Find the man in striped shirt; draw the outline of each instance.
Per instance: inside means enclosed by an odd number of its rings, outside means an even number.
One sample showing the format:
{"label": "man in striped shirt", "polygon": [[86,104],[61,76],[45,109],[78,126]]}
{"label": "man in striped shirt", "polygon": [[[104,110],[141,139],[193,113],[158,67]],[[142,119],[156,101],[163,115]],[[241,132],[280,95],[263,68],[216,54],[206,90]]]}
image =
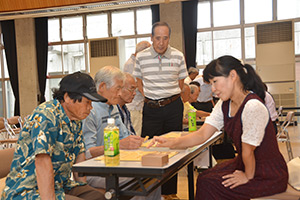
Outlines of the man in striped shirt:
{"label": "man in striped shirt", "polygon": [[[169,46],[171,30],[168,24],[164,22],[158,22],[152,25],[152,34],[151,38],[152,42],[152,46],[137,54],[135,68],[133,74],[137,79],[137,83],[139,90],[145,97],[143,112],[142,132],[141,136],[143,137],[147,136],[151,137],[163,134],[172,131],[182,131],[183,109],[183,104],[180,97],[181,88],[183,87],[184,79],[188,76],[186,66],[183,54],[179,51]],[[173,190],[169,190],[162,186],[163,194],[169,195],[170,194],[176,194],[177,187],[173,188]]]}

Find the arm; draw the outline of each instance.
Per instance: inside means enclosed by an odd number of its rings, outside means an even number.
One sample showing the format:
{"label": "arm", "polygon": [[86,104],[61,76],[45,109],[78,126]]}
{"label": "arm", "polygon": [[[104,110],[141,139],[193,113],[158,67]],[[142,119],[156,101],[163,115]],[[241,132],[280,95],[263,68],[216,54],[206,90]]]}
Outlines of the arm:
{"label": "arm", "polygon": [[140,78],[136,78],[137,82],[138,89],[143,96],[146,96],[144,94],[143,87],[143,83],[141,79]]}
{"label": "arm", "polygon": [[254,177],[255,169],[255,163],[256,165],[254,151],[256,147],[248,144],[246,143],[242,143],[242,158],[245,168],[245,174],[248,180],[250,180]]}
{"label": "arm", "polygon": [[138,149],[142,144],[144,140],[145,139],[138,136],[134,135],[131,135],[121,140],[120,141],[119,146],[120,144],[120,149]]}
{"label": "arm", "polygon": [[167,138],[155,136],[154,137],[152,141],[148,147],[150,147],[157,143],[156,147],[169,147],[175,149],[183,149],[197,145],[201,144],[211,137],[218,129],[211,125],[205,123],[200,129],[194,132],[184,136],[177,138]]}
{"label": "arm", "polygon": [[90,151],[91,155],[93,158],[96,157],[97,157],[104,154],[104,146],[95,146],[97,147],[92,147],[88,150]]}
{"label": "arm", "polygon": [[248,144],[246,143],[242,143],[242,159],[245,167],[245,171],[236,170],[231,174],[230,174],[223,176],[223,179],[227,179],[221,183],[226,187],[230,187],[230,189],[232,189],[238,186],[245,184],[254,177],[255,171],[255,164],[256,164],[255,160],[254,151],[256,147]]}
{"label": "arm", "polygon": [[[85,182],[86,184],[86,177],[79,177],[77,172],[75,172],[73,173],[75,181],[80,182]],[[85,160],[85,155],[84,153],[80,153],[77,157],[76,159],[76,163],[77,163],[81,162]]]}
{"label": "arm", "polygon": [[210,114],[211,113],[200,110],[197,110],[196,112],[196,116],[199,117],[206,117],[210,115]]}
{"label": "arm", "polygon": [[[92,157],[96,157],[104,154],[104,146],[97,146],[97,141],[101,139],[103,139],[98,136],[98,131],[101,131],[101,124],[99,124],[101,121],[102,120],[96,117],[100,115],[100,112],[97,112],[96,107],[94,107],[89,116],[83,121],[83,126],[82,131],[86,148],[87,149],[86,154],[86,156],[89,160],[90,156]],[[89,151],[90,155],[88,153]]]}
{"label": "arm", "polygon": [[37,179],[37,183],[41,199],[51,199],[55,200],[55,199],[54,178],[52,162],[50,156],[47,154],[37,154],[35,160],[36,173]]}
{"label": "arm", "polygon": [[182,90],[184,83],[184,79],[181,79],[178,81],[180,89]]}

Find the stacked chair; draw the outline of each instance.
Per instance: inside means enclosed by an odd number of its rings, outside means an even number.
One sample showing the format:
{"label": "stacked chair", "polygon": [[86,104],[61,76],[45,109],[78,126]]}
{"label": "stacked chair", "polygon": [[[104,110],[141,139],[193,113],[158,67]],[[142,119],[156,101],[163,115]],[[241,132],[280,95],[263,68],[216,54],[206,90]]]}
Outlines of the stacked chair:
{"label": "stacked chair", "polygon": [[0,118],[0,149],[3,149],[10,148],[14,147],[18,139],[20,131],[23,125],[23,121],[21,117],[19,116],[15,116],[7,119],[5,118]]}

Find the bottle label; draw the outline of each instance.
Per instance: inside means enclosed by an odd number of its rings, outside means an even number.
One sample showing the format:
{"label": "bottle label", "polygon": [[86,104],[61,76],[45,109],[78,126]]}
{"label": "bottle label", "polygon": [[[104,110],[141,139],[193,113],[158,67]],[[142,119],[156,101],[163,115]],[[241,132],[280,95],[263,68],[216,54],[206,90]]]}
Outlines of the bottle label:
{"label": "bottle label", "polygon": [[113,157],[119,154],[119,132],[116,130],[104,130],[104,155],[106,156]]}
{"label": "bottle label", "polygon": [[197,130],[196,117],[196,112],[189,112],[188,115],[188,121],[189,127],[189,131],[195,131]]}

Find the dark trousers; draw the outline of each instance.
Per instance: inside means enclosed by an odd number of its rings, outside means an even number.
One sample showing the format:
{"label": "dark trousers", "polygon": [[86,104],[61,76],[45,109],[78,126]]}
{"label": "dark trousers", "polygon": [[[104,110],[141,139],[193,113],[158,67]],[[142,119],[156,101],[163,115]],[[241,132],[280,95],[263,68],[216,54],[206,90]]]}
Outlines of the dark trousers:
{"label": "dark trousers", "polygon": [[[154,136],[158,136],[167,133],[171,131],[182,131],[183,111],[183,104],[180,97],[178,99],[163,107],[155,108],[150,107],[144,102],[143,114],[142,131],[141,137],[149,136],[151,138]],[[162,189],[161,190],[163,195],[176,194],[177,192],[177,174],[169,180],[169,181],[162,185]]]}
{"label": "dark trousers", "polygon": [[212,112],[212,110],[213,106],[212,101],[204,102],[198,102],[198,101],[191,104],[198,110],[201,110],[207,112]]}
{"label": "dark trousers", "polygon": [[85,186],[77,186],[73,188],[70,190],[65,189],[66,200],[105,200],[104,194],[102,193],[98,190],[88,185],[83,185]]}

